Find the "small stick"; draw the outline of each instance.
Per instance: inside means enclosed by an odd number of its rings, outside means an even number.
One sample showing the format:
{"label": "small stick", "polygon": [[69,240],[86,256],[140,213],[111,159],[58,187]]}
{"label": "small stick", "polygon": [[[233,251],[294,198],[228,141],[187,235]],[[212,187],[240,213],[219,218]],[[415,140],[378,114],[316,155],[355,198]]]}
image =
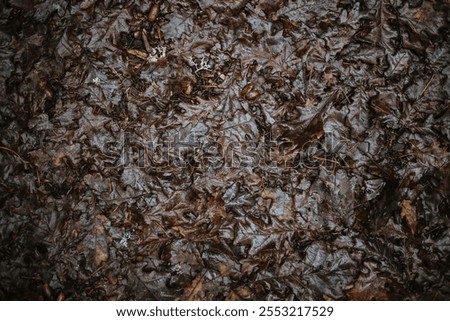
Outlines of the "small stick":
{"label": "small stick", "polygon": [[335,164],[339,164],[339,162],[335,160],[331,159],[329,159],[317,156],[313,156],[314,158],[320,160],[325,161],[329,161]]}
{"label": "small stick", "polygon": [[340,91],[344,94],[346,101],[347,99],[348,104],[351,104],[351,102],[348,97],[344,90],[340,89]]}
{"label": "small stick", "polygon": [[422,91],[420,92],[419,97],[422,97],[431,84],[431,83],[433,79],[435,74],[433,74],[426,84]]}
{"label": "small stick", "polygon": [[13,154],[14,155],[24,162],[25,163],[29,163],[23,159],[18,153],[13,150],[6,147],[0,146],[0,150],[3,150]]}

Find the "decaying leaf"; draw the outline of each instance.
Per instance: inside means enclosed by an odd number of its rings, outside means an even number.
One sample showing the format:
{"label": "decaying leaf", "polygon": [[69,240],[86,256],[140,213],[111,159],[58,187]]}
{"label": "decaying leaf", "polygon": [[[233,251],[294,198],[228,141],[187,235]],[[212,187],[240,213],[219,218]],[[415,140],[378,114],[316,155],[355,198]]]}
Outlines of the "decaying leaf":
{"label": "decaying leaf", "polygon": [[189,285],[184,289],[184,299],[190,301],[202,300],[202,292],[204,289],[204,281],[205,273],[200,273],[197,277],[193,279]]}
{"label": "decaying leaf", "polygon": [[406,199],[402,201],[401,206],[401,218],[403,218],[406,220],[407,224],[411,231],[414,236],[416,232],[417,221],[416,214],[416,208],[413,204],[411,200]]}
{"label": "decaying leaf", "polygon": [[83,0],[80,4],[80,9],[84,10],[90,8],[91,6],[95,4],[95,0]]}
{"label": "decaying leaf", "polygon": [[[4,0],[0,12],[0,242],[0,300],[56,299],[59,292],[68,300],[315,300],[449,299],[448,267],[445,263],[449,256],[450,130],[450,89],[448,0],[385,1],[203,0],[128,1]],[[44,285],[53,291],[41,293]]]}
{"label": "decaying leaf", "polygon": [[101,266],[101,264],[107,261],[109,257],[109,251],[108,242],[105,229],[103,225],[104,219],[103,217],[99,217],[98,222],[95,227],[93,233],[95,237],[94,240],[95,247],[94,252],[94,263],[97,268]]}
{"label": "decaying leaf", "polygon": [[65,153],[61,151],[53,160],[53,161],[56,167],[57,166],[61,166],[62,160],[63,160],[65,156],[66,157]]}
{"label": "decaying leaf", "polygon": [[365,262],[364,267],[365,271],[359,275],[357,280],[351,289],[347,291],[347,295],[350,300],[366,301],[371,300],[388,300],[388,295],[386,291],[385,284],[385,279],[376,273],[376,262]]}
{"label": "decaying leaf", "polygon": [[247,287],[243,287],[236,290],[231,291],[229,295],[227,296],[226,300],[233,301],[237,301],[245,299],[249,299],[251,296],[251,290]]}

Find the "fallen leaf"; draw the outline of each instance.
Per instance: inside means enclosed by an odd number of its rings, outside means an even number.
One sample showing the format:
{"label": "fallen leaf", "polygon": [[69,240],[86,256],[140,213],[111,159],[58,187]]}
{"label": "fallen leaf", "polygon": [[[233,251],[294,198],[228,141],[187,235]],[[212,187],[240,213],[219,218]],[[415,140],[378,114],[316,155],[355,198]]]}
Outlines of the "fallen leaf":
{"label": "fallen leaf", "polygon": [[385,280],[376,273],[376,262],[365,262],[364,264],[366,269],[368,270],[368,273],[361,273],[353,286],[347,293],[348,298],[351,300],[366,301],[373,300],[380,301],[384,300],[388,300],[388,296],[385,287]]}
{"label": "fallen leaf", "polygon": [[235,291],[231,291],[227,297],[226,298],[227,301],[237,301],[241,300],[241,298]]}
{"label": "fallen leaf", "polygon": [[89,8],[93,5],[95,4],[95,0],[84,0],[80,5],[80,9],[83,10],[85,10]]}
{"label": "fallen leaf", "polygon": [[95,226],[94,231],[95,240],[94,259],[94,263],[96,268],[100,267],[101,265],[109,259],[109,252],[108,243],[106,237],[106,232],[102,224],[104,222],[103,221],[99,219],[99,223]]}
{"label": "fallen leaf", "polygon": [[60,166],[64,157],[66,156],[64,152],[60,152],[54,159],[53,161],[55,166]]}
{"label": "fallen leaf", "polygon": [[416,207],[413,205],[411,200],[404,199],[406,200],[403,200],[401,205],[402,209],[400,214],[401,218],[405,218],[408,225],[413,235],[415,235],[416,231],[417,220],[416,217]]}
{"label": "fallen leaf", "polygon": [[95,250],[95,260],[94,258],[95,266],[98,267],[102,264],[102,263],[107,261],[109,257],[109,255],[107,251],[108,250],[106,242],[102,239],[98,239],[97,242]]}
{"label": "fallen leaf", "polygon": [[186,300],[190,301],[199,300],[203,297],[202,293],[203,291],[204,279],[205,273],[203,273],[194,278],[194,280],[185,289],[185,293],[187,296]]}
{"label": "fallen leaf", "polygon": [[368,301],[372,300],[379,301],[383,301],[388,300],[388,297],[386,291],[382,289],[384,282],[383,281],[383,285],[376,283],[377,284],[363,283],[357,280],[356,286],[351,289],[347,292],[347,294],[350,300],[363,301]]}

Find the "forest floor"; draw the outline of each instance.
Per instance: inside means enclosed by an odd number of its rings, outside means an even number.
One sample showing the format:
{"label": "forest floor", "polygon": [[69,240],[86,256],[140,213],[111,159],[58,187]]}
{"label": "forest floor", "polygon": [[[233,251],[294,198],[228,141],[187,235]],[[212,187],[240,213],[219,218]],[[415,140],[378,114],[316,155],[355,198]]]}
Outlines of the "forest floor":
{"label": "forest floor", "polygon": [[450,102],[450,3],[446,0],[343,0],[339,1],[243,0],[122,1],[10,0],[0,3],[0,300],[450,300]]}

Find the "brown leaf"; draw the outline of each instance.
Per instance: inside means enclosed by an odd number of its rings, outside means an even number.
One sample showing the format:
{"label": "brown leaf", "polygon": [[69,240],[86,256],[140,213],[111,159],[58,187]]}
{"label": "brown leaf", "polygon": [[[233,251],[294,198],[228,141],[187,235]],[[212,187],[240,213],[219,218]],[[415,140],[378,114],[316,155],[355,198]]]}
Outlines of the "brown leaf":
{"label": "brown leaf", "polygon": [[102,224],[101,223],[103,222],[98,222],[100,223],[95,226],[95,240],[94,259],[94,263],[96,267],[98,267],[109,259],[109,254],[108,243],[106,237],[106,232]]}
{"label": "brown leaf", "polygon": [[[376,284],[374,288],[371,283],[365,283],[357,282],[355,286],[347,292],[347,294],[350,300],[363,301],[368,301],[373,300],[378,301],[382,301],[389,300],[386,291],[382,288],[380,284]],[[384,287],[384,281],[383,284]]]}
{"label": "brown leaf", "polygon": [[227,301],[238,301],[242,299],[235,291],[230,291],[229,295],[226,298]]}
{"label": "brown leaf", "polygon": [[108,251],[107,253],[108,248],[105,241],[102,239],[97,239],[97,243],[95,249],[95,259],[94,257],[95,266],[97,267],[101,266],[102,263],[107,261],[109,257]]}
{"label": "brown leaf", "polygon": [[413,205],[411,200],[404,199],[406,200],[403,200],[401,205],[402,209],[400,214],[401,218],[405,218],[408,225],[413,235],[415,235],[416,231],[417,220],[416,217],[416,207]]}
{"label": "brown leaf", "polygon": [[366,301],[371,300],[388,300],[388,296],[385,287],[385,280],[381,277],[379,277],[375,270],[376,268],[376,262],[365,262],[364,264],[366,269],[368,270],[368,273],[361,273],[358,278],[353,287],[347,293],[350,300]]}
{"label": "brown leaf", "polygon": [[191,282],[191,284],[186,287],[185,288],[185,295],[188,295],[187,296],[186,300],[191,301],[197,300],[201,300],[204,296],[203,292],[204,280],[205,273],[203,273],[199,275]]}
{"label": "brown leaf", "polygon": [[61,166],[62,162],[62,161],[66,155],[65,156],[64,152],[60,152],[54,159],[53,161],[55,166]]}
{"label": "brown leaf", "polygon": [[230,291],[230,293],[227,297],[226,300],[229,301],[237,301],[245,299],[250,299],[252,292],[249,288],[244,286],[238,289]]}

